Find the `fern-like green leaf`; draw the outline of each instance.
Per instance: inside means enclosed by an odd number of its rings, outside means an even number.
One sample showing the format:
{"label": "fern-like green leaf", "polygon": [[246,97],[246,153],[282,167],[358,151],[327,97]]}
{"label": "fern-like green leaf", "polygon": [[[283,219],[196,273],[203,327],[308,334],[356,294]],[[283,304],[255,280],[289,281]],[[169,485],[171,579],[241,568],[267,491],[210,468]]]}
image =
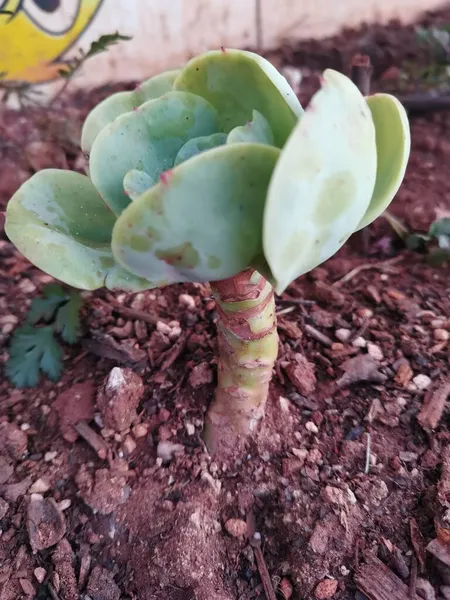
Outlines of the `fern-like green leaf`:
{"label": "fern-like green leaf", "polygon": [[64,341],[70,344],[73,344],[77,342],[81,334],[80,311],[83,300],[79,293],[73,292],[71,295],[69,300],[64,305],[60,307],[56,315],[55,324],[55,329],[61,336]]}
{"label": "fern-like green leaf", "polygon": [[35,329],[30,323],[16,329],[12,336],[9,351],[9,358],[6,364],[6,375],[17,388],[35,387],[39,382],[41,371],[54,381],[58,380],[61,374],[63,351],[55,338],[52,325]]}
{"label": "fern-like green leaf", "polygon": [[69,299],[67,294],[60,285],[53,283],[46,286],[43,290],[43,297],[35,298],[33,299],[27,319],[28,323],[34,324],[41,320],[48,322],[52,319],[58,307]]}

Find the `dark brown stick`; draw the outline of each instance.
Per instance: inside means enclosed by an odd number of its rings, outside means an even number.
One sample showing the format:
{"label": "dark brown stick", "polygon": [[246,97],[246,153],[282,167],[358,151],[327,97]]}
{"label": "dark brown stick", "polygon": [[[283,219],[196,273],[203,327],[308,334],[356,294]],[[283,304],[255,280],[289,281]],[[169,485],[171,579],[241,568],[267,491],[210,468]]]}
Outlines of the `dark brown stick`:
{"label": "dark brown stick", "polygon": [[250,543],[253,548],[260,576],[267,599],[268,600],[277,600],[270,575],[261,549],[261,544],[260,540],[253,537],[250,541]]}
{"label": "dark brown stick", "polygon": [[91,428],[86,422],[87,421],[82,420],[77,423],[74,427],[78,433],[95,451],[99,457],[104,460],[107,456],[107,447],[103,439],[95,432]]}
{"label": "dark brown stick", "polygon": [[353,57],[351,65],[351,73],[350,78],[355,84],[364,96],[368,96],[370,93],[372,70],[371,62],[369,56],[365,55],[360,55],[358,54]]}

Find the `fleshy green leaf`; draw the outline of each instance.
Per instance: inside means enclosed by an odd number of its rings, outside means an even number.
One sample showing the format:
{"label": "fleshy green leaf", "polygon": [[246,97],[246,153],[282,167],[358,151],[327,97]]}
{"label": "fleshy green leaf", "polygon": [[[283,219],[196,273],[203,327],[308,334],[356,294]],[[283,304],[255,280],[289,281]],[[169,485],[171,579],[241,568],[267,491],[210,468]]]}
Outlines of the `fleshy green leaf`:
{"label": "fleshy green leaf", "polygon": [[58,380],[61,374],[63,353],[60,346],[54,337],[52,325],[38,328],[29,325],[25,325],[16,329],[12,336],[9,351],[9,358],[6,364],[5,372],[8,378],[16,387],[33,387],[38,384],[41,371],[54,381]]}
{"label": "fleshy green leaf", "polygon": [[116,260],[132,273],[154,280],[164,279],[169,283],[188,281],[210,281],[224,278],[234,275],[251,264],[252,259],[261,254],[262,215],[268,186],[273,169],[279,155],[279,149],[265,145],[249,144],[235,144],[222,146],[200,154],[174,168],[168,177],[146,192],[126,208],[118,219],[113,231],[113,252]]}
{"label": "fleshy green leaf", "polygon": [[143,171],[132,169],[126,173],[123,183],[125,194],[133,201],[144,192],[157,183],[152,178],[152,177]]}
{"label": "fleshy green leaf", "polygon": [[253,112],[253,120],[241,126],[234,128],[228,135],[227,142],[228,144],[241,142],[254,143],[258,143],[274,145],[273,133],[267,120],[262,114],[255,110]]}
{"label": "fleshy green leaf", "polygon": [[440,219],[433,222],[430,226],[429,231],[429,235],[433,237],[438,238],[441,236],[450,236],[450,217],[445,217]]}
{"label": "fleshy green leaf", "polygon": [[60,285],[52,283],[44,287],[43,292],[43,297],[37,297],[33,299],[31,305],[27,320],[31,324],[36,324],[38,321],[43,320],[47,322],[51,320],[57,308],[62,304],[67,301],[68,298],[67,294]]}
{"label": "fleshy green leaf", "polygon": [[374,188],[376,173],[376,157],[375,130],[368,106],[358,89],[346,76],[328,69],[324,74],[324,85],[313,97],[304,115],[287,142],[273,173],[265,209],[263,235],[264,253],[277,284],[276,290],[279,294],[294,280],[335,254],[352,233],[366,211]]}
{"label": "fleshy green leaf", "polygon": [[145,102],[149,100],[158,98],[172,89],[174,81],[180,71],[172,70],[153,77],[140,85],[133,91],[118,92],[106,98],[91,110],[86,119],[82,128],[81,145],[83,152],[89,154],[93,144],[97,136],[104,127],[116,119],[120,115],[131,111]]}
{"label": "fleshy green leaf", "polygon": [[[38,171],[22,185],[9,202],[6,213],[5,231],[11,241],[34,265],[55,278],[77,288],[92,290],[109,284],[110,279],[119,285],[123,279],[126,290],[131,285],[141,289],[142,283],[118,266],[113,258],[110,245],[112,230],[115,220],[113,213],[108,209],[87,177],[75,172],[52,169]],[[154,287],[148,282],[147,287]]]}
{"label": "fleshy green leaf", "polygon": [[227,135],[223,133],[216,133],[209,136],[203,136],[189,140],[179,151],[174,162],[174,167],[200,153],[225,144],[227,140]]}
{"label": "fleshy green leaf", "polygon": [[146,102],[133,112],[121,115],[115,121],[104,127],[96,139],[91,151],[89,167],[92,182],[110,207],[118,216],[130,201],[123,188],[123,181],[127,172],[133,169],[145,171],[155,182],[164,171],[172,167],[177,154],[181,148],[189,139],[217,132],[219,127],[218,116],[214,108],[203,98],[184,92],[169,92],[160,98]]}
{"label": "fleshy green leaf", "polygon": [[398,190],[403,180],[409,158],[411,144],[409,123],[405,109],[399,101],[393,96],[379,93],[368,97],[366,99],[371,112],[376,132],[377,156],[377,174],[375,188],[367,211],[356,229],[359,230],[373,222],[388,207]]}
{"label": "fleshy green leaf", "polygon": [[76,343],[81,334],[80,312],[83,301],[81,295],[74,291],[70,296],[69,300],[62,306],[59,309],[56,315],[55,324],[55,330],[62,335],[61,336],[64,341],[70,344]]}
{"label": "fleshy green leaf", "polygon": [[217,109],[221,119],[222,131],[228,133],[233,129],[252,119],[253,110],[257,110],[268,120],[275,139],[275,144],[281,148],[304,111],[287,81],[271,63],[262,57],[251,52],[227,49],[226,51],[210,51],[192,59],[179,74],[174,83],[174,89],[188,91],[203,97]]}

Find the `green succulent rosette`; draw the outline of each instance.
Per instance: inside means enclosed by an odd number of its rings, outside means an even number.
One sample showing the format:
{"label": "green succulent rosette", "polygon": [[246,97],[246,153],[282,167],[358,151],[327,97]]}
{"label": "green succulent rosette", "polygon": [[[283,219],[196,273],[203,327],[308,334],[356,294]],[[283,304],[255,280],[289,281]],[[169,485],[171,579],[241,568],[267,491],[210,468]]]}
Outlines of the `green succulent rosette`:
{"label": "green succulent rosette", "polygon": [[409,123],[403,106],[392,96],[378,93],[365,99],[349,78],[331,69],[324,72],[322,85],[304,112],[288,82],[268,61],[256,54],[240,50],[210,51],[189,61],[183,69],[157,75],[132,92],[119,92],[99,103],[86,118],[82,133],[82,150],[89,156],[88,175],[56,169],[40,170],[21,186],[7,205],[5,229],[9,238],[31,262],[57,279],[78,288],[92,290],[100,287],[136,291],[187,281],[205,282],[228,278],[251,266],[259,270],[280,294],[292,281],[333,256],[353,233],[375,220],[391,202],[403,179],[410,151]]}

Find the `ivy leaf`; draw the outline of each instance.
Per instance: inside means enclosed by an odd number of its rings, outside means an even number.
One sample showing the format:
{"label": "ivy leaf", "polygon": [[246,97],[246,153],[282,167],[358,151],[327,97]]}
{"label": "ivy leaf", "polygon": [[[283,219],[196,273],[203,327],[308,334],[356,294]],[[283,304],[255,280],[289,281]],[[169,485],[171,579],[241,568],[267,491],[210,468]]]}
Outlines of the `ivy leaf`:
{"label": "ivy leaf", "polygon": [[33,299],[28,316],[27,321],[30,324],[34,324],[41,320],[48,322],[52,319],[57,308],[62,304],[67,301],[68,297],[67,294],[60,285],[51,283],[43,289],[43,297]]}
{"label": "ivy leaf", "polygon": [[27,324],[16,329],[12,336],[9,351],[9,358],[6,364],[5,373],[10,380],[17,388],[33,387],[38,384],[41,372],[47,375],[51,380],[55,381],[59,379],[61,373],[63,352],[55,338],[52,326],[37,328]]}
{"label": "ivy leaf", "polygon": [[79,293],[74,292],[71,295],[69,300],[62,306],[58,310],[55,321],[55,329],[61,336],[64,341],[70,344],[76,343],[81,334],[80,315],[80,311],[83,301]]}

